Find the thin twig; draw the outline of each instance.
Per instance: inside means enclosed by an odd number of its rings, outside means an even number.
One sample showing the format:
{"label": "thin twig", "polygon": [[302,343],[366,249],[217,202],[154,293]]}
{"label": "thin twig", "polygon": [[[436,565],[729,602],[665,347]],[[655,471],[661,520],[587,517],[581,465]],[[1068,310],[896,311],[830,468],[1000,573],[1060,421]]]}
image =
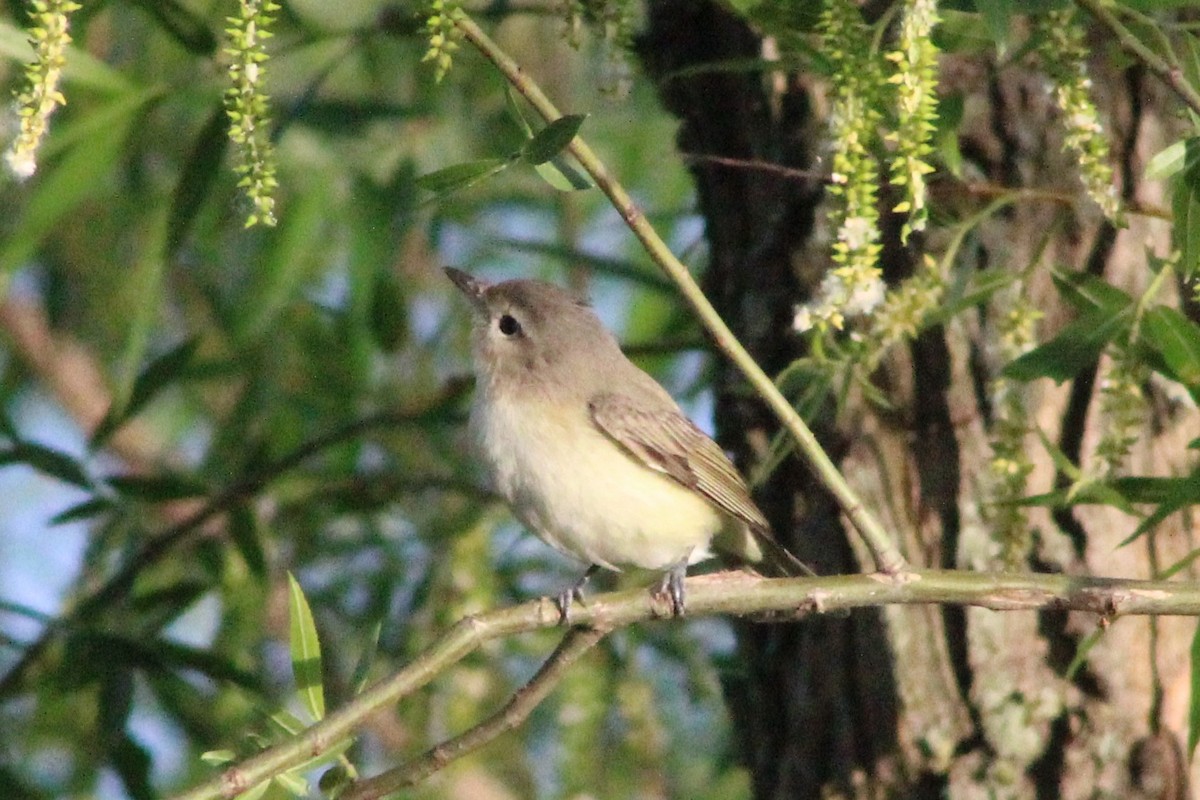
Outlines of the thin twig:
{"label": "thin twig", "polygon": [[759,160],[745,159],[713,155],[683,152],[679,154],[684,163],[692,163],[711,164],[746,170],[765,172],[785,178],[795,179],[827,185],[832,184],[832,178],[828,173],[814,170],[806,170],[785,166],[781,164]]}
{"label": "thin twig", "polygon": [[[686,268],[674,255],[627,193],[582,138],[576,136],[567,148],[607,197],[655,262],[667,273],[722,352],[736,365],[790,433],[812,469],[834,497],[871,552],[877,570],[889,575],[898,575],[907,569],[907,563],[887,532],[856,495],[798,413],[740,343],[705,296]],[[473,45],[501,71],[509,82],[548,123],[562,115],[529,76],[466,15],[457,19],[456,26]]]}
{"label": "thin twig", "polygon": [[1168,60],[1147,46],[1126,26],[1120,21],[1114,11],[1101,0],[1076,0],[1076,4],[1088,11],[1095,19],[1115,36],[1125,50],[1144,64],[1152,72],[1167,84],[1195,113],[1200,114],[1200,93],[1187,79],[1181,66]]}
{"label": "thin twig", "polygon": [[492,716],[456,737],[439,744],[412,761],[356,784],[341,796],[341,800],[375,800],[404,788],[415,785],[454,761],[482,747],[501,735],[518,727],[558,684],[569,668],[585,653],[601,641],[610,630],[602,628],[576,628],[571,629],[531,680],[514,693],[507,703]]}
{"label": "thin twig", "polygon": [[0,680],[0,698],[13,693],[30,670],[59,635],[73,627],[77,620],[93,619],[106,606],[126,596],[143,570],[160,561],[190,539],[210,520],[226,511],[237,502],[254,495],[285,474],[327,449],[355,438],[372,429],[410,423],[424,419],[443,408],[447,400],[462,388],[452,385],[424,408],[410,412],[385,412],[356,420],[301,444],[284,456],[236,480],[213,496],[193,512],[149,539],[107,580],[75,605],[68,614],[48,625]]}
{"label": "thin twig", "polygon": [[[1000,574],[933,570],[910,572],[901,580],[875,575],[853,575],[812,578],[766,579],[741,571],[689,577],[685,582],[689,617],[774,614],[776,620],[892,604],[927,604],[973,606],[1002,611],[1049,609],[1089,612],[1109,622],[1122,615],[1200,615],[1200,583],[1132,580],[1048,574]],[[231,797],[324,753],[361,725],[367,717],[414,693],[488,641],[559,625],[560,613],[553,599],[542,599],[462,619],[409,665],[373,686],[301,734],[267,750],[180,795],[175,800],[214,800]],[[578,625],[610,630],[671,616],[670,601],[639,588],[596,596],[572,608],[572,619]]]}

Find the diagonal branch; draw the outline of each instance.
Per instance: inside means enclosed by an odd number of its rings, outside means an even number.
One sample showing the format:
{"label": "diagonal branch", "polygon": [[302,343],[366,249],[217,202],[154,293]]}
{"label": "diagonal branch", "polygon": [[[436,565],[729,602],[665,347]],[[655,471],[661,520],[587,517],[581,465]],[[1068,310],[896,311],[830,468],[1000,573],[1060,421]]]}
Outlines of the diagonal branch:
{"label": "diagonal branch", "polygon": [[507,703],[492,716],[458,736],[437,745],[412,761],[354,785],[342,796],[340,800],[375,800],[404,788],[415,785],[446,766],[451,762],[480,748],[501,735],[521,725],[529,715],[555,688],[569,668],[585,653],[601,641],[611,629],[575,627],[571,629],[531,680],[514,693]]}
{"label": "diagonal branch", "polygon": [[[773,614],[772,621],[888,604],[938,604],[982,607],[1000,611],[1048,609],[1084,611],[1108,621],[1123,615],[1200,615],[1200,584],[1193,582],[1151,581],[1071,576],[1059,574],[999,574],[934,570],[910,572],[902,580],[875,575],[850,575],[813,578],[766,579],[746,572],[724,572],[686,579],[689,617],[723,614],[749,616]],[[302,733],[251,758],[179,796],[175,800],[215,800],[232,797],[324,753],[363,724],[369,716],[414,693],[490,640],[557,626],[561,615],[553,599],[545,598],[463,619],[406,667],[379,682]],[[671,617],[671,602],[639,588],[597,596],[572,610],[572,619],[579,625],[606,631],[646,621]]]}
{"label": "diagonal branch", "polygon": [[[798,413],[740,343],[705,296],[684,265],[674,255],[627,193],[582,138],[576,136],[567,148],[610,201],[654,261],[666,272],[722,352],[735,364],[792,436],[811,467],[834,497],[870,550],[877,570],[890,575],[899,575],[909,567],[887,532],[856,495]],[[509,82],[547,122],[559,119],[560,112],[523,70],[467,16],[456,18],[456,26],[471,43],[498,68]]]}

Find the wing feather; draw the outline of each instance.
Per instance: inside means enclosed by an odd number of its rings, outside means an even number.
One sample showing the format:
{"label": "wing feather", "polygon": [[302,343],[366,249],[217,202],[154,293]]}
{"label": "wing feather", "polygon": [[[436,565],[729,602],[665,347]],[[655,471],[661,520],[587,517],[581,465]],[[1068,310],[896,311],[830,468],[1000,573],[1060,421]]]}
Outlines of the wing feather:
{"label": "wing feather", "polygon": [[619,394],[605,393],[593,398],[589,405],[590,416],[600,430],[647,467],[666,474],[682,485],[698,492],[724,512],[748,524],[758,532],[768,532],[769,524],[753,501],[741,476],[717,444],[675,408],[648,410],[636,406],[629,398]]}

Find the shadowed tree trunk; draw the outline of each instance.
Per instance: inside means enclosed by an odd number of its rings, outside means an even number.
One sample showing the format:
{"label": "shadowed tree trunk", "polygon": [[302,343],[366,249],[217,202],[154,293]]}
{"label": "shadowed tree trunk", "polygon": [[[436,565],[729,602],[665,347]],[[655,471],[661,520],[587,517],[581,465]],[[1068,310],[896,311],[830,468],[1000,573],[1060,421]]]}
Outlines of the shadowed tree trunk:
{"label": "shadowed tree trunk", "polygon": [[[757,798],[881,797],[1186,797],[1181,749],[1191,620],[1123,620],[1112,627],[1069,681],[1065,674],[1082,638],[1098,628],[1095,617],[915,607],[871,610],[783,625],[743,624],[738,632],[749,670],[725,690]],[[793,308],[815,289],[829,261],[812,234],[822,198],[818,182],[710,157],[812,170],[822,133],[800,75],[692,67],[761,58],[763,42],[744,22],[714,4],[685,0],[650,2],[648,25],[637,49],[667,108],[681,120],[677,146],[690,159],[710,249],[704,288],[718,309],[768,374],[776,374],[804,352],[792,326]],[[854,396],[838,416],[829,408],[812,424],[823,444],[916,567],[1002,569],[984,495],[994,411],[988,386],[999,366],[991,308],[982,305],[932,329],[886,359],[875,377],[892,407],[884,412]],[[1062,152],[1054,104],[1036,70],[1011,65],[1000,74],[986,55],[945,59],[940,92],[965,97],[959,144],[966,162],[963,184],[940,185],[937,200],[972,211],[982,206],[966,183],[1051,189],[1069,198],[1079,195],[1075,166]],[[1148,282],[1142,243],[1164,231],[1138,217],[1120,235],[1084,202],[1037,201],[1013,205],[976,230],[959,257],[957,270],[1038,266],[1027,286],[1052,333],[1068,320],[1049,279],[1049,266],[1095,273],[1135,294]],[[756,496],[781,539],[820,573],[869,571],[873,564],[850,540],[834,502],[792,457],[778,468]],[[1148,548],[1115,548],[1137,522],[1109,509],[1089,507],[1055,515],[1030,514],[1033,543],[1023,569],[1150,577]],[[1142,116],[1164,98],[1135,70],[1117,74],[1109,65],[1098,96],[1127,198],[1143,161],[1160,143],[1139,138]],[[1076,462],[1096,443],[1096,368],[1063,387],[1031,387],[1032,420]],[[779,426],[723,360],[717,370],[717,430],[746,473],[762,456]],[[1131,474],[1168,474],[1181,464],[1196,422],[1159,397],[1158,413],[1132,454]],[[916,253],[900,247],[896,230],[885,231],[884,274],[890,285],[910,274]],[[1055,483],[1051,462],[1032,434],[1026,441],[1037,465],[1030,494]],[[1159,537],[1157,560],[1168,565],[1191,549],[1188,536]],[[937,253],[943,244],[936,229],[922,245]]]}

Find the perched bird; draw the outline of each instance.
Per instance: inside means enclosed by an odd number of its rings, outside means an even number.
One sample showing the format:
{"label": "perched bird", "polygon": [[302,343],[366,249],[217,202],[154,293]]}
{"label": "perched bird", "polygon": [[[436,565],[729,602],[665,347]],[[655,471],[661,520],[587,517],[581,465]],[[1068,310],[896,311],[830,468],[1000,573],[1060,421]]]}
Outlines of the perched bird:
{"label": "perched bird", "polygon": [[666,572],[657,593],[668,593],[675,615],[685,612],[683,580],[688,566],[718,553],[772,575],[812,573],[772,538],[768,522],[750,497],[744,481],[719,446],[688,419],[664,388],[624,356],[615,338],[585,302],[552,284],[535,280],[511,280],[492,285],[457,269],[445,268],[448,276],[470,301],[474,314],[472,355],[477,381],[470,423],[496,489],[521,521],[550,546],[588,565],[584,578],[557,598],[564,622],[588,578],[599,568],[615,570],[630,566]]}

